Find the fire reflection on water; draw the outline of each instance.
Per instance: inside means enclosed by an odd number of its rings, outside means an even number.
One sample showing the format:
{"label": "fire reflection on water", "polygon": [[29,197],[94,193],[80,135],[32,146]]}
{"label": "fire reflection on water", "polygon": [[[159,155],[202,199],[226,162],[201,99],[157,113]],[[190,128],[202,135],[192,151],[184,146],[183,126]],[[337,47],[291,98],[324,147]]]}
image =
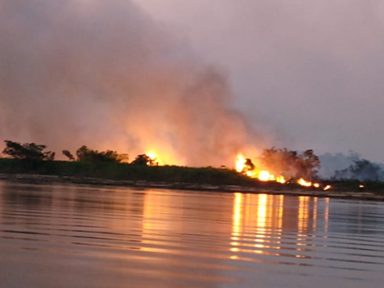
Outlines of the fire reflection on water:
{"label": "fire reflection on water", "polygon": [[[225,236],[221,239],[229,245],[225,257],[234,260],[245,260],[254,257],[250,255],[269,256],[285,256],[297,258],[308,258],[308,249],[313,249],[314,242],[311,237],[316,234],[322,234],[324,239],[327,238],[330,200],[326,198],[302,197],[294,197],[279,195],[255,194],[238,193],[222,196],[212,195],[213,199],[220,199],[220,204],[214,205],[204,197],[192,197],[182,193],[162,193],[155,191],[146,191],[137,194],[142,205],[139,213],[135,219],[135,223],[140,224],[140,250],[147,253],[180,255],[179,253],[187,253],[175,247],[171,248],[165,244],[181,241],[182,245],[188,246],[192,236],[198,235],[204,239],[213,232]],[[195,209],[187,209],[186,202]],[[210,251],[200,251],[202,255]],[[189,219],[188,225],[184,222]],[[257,260],[262,261],[262,257]]]}
{"label": "fire reflection on water", "polygon": [[[298,258],[305,258],[305,251],[310,239],[320,226],[324,231],[324,235],[328,233],[329,201],[310,197],[290,197],[261,194],[247,194],[235,193],[233,203],[233,220],[231,242],[230,248],[231,254],[230,259],[234,260],[243,258],[248,253],[264,255],[280,256],[280,250],[285,250],[293,248],[295,252],[292,256]],[[319,215],[319,201],[324,201],[324,216]],[[292,245],[292,232],[295,236],[294,247],[287,247]]]}

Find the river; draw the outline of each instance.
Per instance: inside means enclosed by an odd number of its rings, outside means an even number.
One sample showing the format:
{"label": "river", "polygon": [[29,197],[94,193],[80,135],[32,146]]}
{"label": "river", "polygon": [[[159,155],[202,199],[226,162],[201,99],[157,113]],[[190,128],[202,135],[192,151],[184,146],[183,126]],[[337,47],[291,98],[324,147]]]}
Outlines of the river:
{"label": "river", "polygon": [[380,202],[277,195],[161,190],[65,185],[42,185],[20,184],[3,181],[0,185],[0,288],[33,287],[109,287],[113,288],[128,287],[229,287],[384,287],[384,203]]}

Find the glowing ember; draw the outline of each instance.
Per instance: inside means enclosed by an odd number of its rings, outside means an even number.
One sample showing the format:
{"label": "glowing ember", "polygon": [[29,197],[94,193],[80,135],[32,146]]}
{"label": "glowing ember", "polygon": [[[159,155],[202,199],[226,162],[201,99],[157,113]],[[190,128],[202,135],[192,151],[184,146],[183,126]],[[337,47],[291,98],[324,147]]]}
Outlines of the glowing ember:
{"label": "glowing ember", "polygon": [[277,177],[276,178],[276,182],[283,184],[285,184],[287,182],[284,176],[279,176]]}
{"label": "glowing ember", "polygon": [[301,179],[297,180],[297,184],[298,184],[304,187],[310,187],[314,184],[313,183],[305,180],[306,179],[300,178]]}

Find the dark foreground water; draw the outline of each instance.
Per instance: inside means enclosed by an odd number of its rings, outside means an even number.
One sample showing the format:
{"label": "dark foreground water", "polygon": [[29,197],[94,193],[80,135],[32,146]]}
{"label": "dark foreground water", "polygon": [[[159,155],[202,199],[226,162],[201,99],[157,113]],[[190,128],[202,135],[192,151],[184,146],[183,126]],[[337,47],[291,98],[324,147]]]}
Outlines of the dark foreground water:
{"label": "dark foreground water", "polygon": [[55,186],[23,185],[0,182],[0,287],[168,287],[345,287],[384,287],[384,204],[377,202],[351,201],[302,197],[243,194],[208,193],[162,190],[137,190],[126,188],[100,188],[81,186]]}

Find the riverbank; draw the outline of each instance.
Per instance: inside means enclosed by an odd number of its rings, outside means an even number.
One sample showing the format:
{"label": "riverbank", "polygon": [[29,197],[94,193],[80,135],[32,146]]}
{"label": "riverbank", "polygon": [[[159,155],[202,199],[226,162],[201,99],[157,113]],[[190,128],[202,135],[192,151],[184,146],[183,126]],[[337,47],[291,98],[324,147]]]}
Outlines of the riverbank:
{"label": "riverbank", "polygon": [[274,183],[256,183],[257,185],[250,186],[242,185],[219,185],[196,183],[168,182],[159,182],[140,180],[117,180],[89,177],[64,176],[50,175],[22,174],[0,174],[0,180],[18,183],[33,184],[64,184],[87,185],[104,186],[127,187],[133,187],[141,189],[164,189],[183,190],[196,191],[217,192],[240,193],[251,193],[277,195],[304,196],[308,196],[313,197],[363,200],[380,201],[384,201],[384,193],[377,191],[350,191],[334,190],[324,191],[298,187],[292,184],[284,185],[279,184],[278,186]]}

